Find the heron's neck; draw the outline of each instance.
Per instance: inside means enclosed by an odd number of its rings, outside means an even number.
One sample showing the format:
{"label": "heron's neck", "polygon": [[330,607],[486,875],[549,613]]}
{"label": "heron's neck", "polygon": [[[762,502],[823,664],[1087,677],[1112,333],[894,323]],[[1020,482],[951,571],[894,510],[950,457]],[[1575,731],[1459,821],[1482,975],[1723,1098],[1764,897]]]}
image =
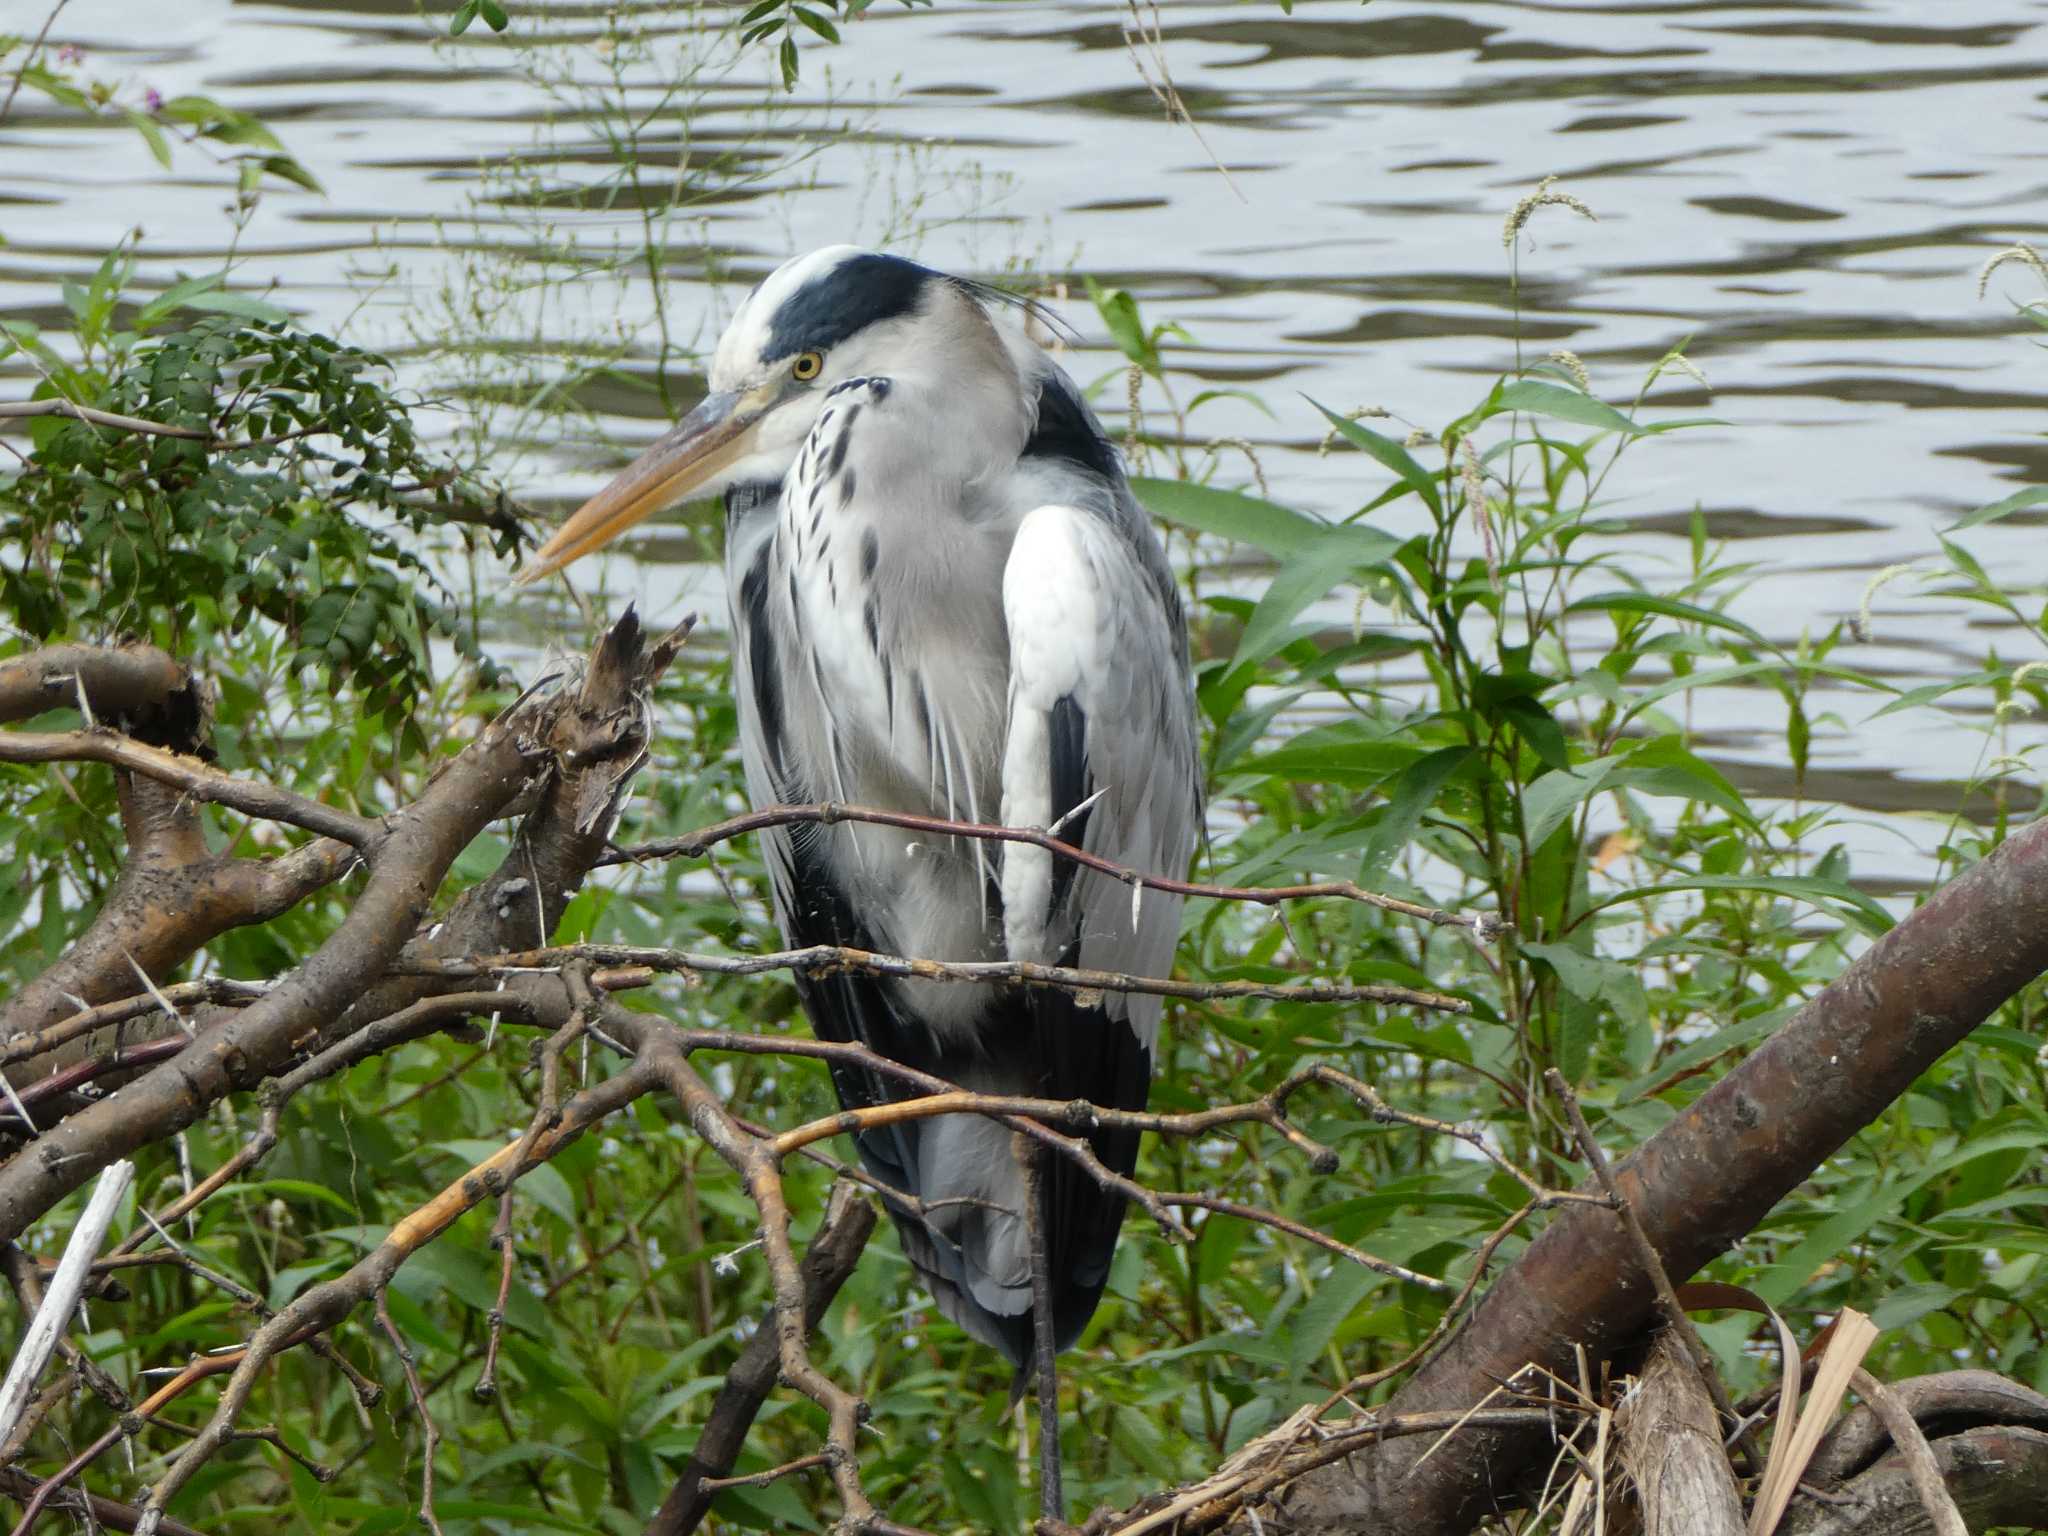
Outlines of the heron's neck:
{"label": "heron's neck", "polygon": [[781,481],[756,480],[739,482],[727,488],[724,494],[728,534],[740,523],[763,511],[772,512],[779,500],[782,489]]}

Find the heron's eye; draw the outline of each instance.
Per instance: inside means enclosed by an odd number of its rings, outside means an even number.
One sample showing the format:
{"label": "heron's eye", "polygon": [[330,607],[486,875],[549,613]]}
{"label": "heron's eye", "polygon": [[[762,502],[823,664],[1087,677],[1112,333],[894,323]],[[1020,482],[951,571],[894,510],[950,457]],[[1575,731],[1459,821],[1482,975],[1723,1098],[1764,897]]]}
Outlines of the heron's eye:
{"label": "heron's eye", "polygon": [[815,351],[806,351],[795,358],[792,365],[792,376],[800,382],[808,382],[819,376],[823,366],[823,359],[821,354]]}

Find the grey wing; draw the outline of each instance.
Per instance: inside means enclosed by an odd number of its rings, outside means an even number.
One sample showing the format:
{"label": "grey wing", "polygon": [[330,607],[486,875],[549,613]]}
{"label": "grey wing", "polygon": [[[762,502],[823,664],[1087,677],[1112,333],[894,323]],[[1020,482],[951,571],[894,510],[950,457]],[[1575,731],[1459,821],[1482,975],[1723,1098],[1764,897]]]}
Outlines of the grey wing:
{"label": "grey wing", "polygon": [[[1196,733],[1179,601],[1149,532],[1073,506],[1049,505],[1032,510],[1021,522],[1004,574],[1004,603],[1011,657],[1008,733],[1002,771],[1003,821],[1010,826],[1045,827],[1072,815],[1061,835],[1094,853],[1145,873],[1182,877],[1195,844],[1200,812]],[[1169,967],[1179,928],[1180,898],[1153,891],[1134,896],[1128,885],[1026,845],[1009,845],[1003,859],[1005,945],[1012,958],[1156,975]],[[1149,1049],[1159,1017],[1160,999],[1125,994],[1104,999],[1108,1014],[1126,1020]]]}
{"label": "grey wing", "polygon": [[[1005,568],[1003,602],[1010,654],[1007,733],[1001,770],[1002,820],[1010,826],[1045,827],[1066,819],[1061,836],[1124,866],[1179,877],[1193,849],[1199,817],[1196,740],[1179,603],[1162,557],[1135,507],[1118,506],[1116,516],[1052,503],[1023,517]],[[1147,1103],[1161,999],[1113,992],[1086,997],[1054,988],[1015,991],[985,1042],[979,1086],[1136,1110]],[[1125,883],[1015,842],[1002,849],[1004,945],[1011,958],[1157,975],[1167,971],[1178,935],[1181,900],[1157,891],[1134,896]],[[1058,1348],[1070,1346],[1086,1325],[1107,1280],[1125,1204],[1066,1158],[1053,1158],[1047,1171],[1046,1209]],[[1029,1273],[1023,1224],[998,1217],[979,1220],[958,1249],[970,1324],[1021,1363],[1031,1343]],[[925,1134],[924,1196],[971,1193],[1006,1210],[1020,1210],[1025,1192],[1003,1128],[990,1120],[953,1116],[930,1122]],[[1102,1128],[1087,1136],[1101,1162],[1126,1176],[1135,1169],[1139,1138],[1134,1131]]]}

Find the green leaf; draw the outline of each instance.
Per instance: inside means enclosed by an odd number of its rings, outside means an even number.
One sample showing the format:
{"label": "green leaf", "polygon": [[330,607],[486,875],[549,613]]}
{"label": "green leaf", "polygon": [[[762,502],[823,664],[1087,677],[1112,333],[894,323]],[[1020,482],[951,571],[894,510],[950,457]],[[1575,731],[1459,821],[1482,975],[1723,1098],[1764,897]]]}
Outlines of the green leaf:
{"label": "green leaf", "polygon": [[1411,841],[1423,817],[1452,778],[1478,755],[1478,749],[1470,746],[1452,746],[1428,754],[1406,767],[1392,785],[1385,814],[1374,826],[1362,857],[1360,883],[1369,885],[1381,879],[1399,852]]}
{"label": "green leaf", "polygon": [[[1822,1265],[1842,1254],[1880,1222],[1896,1212],[1906,1199],[1931,1181],[1974,1160],[2016,1148],[2037,1150],[2048,1138],[2040,1127],[2030,1127],[1975,1137],[1947,1155],[1924,1163],[1908,1174],[1885,1180],[1867,1197],[1828,1216],[1809,1231],[1805,1238],[1749,1282],[1750,1288],[1775,1307],[1785,1305]],[[1824,1091],[1823,1085],[1815,1083],[1815,1092]]]}
{"label": "green leaf", "polygon": [[1247,494],[1189,482],[1140,476],[1130,480],[1134,492],[1153,515],[1191,529],[1247,544],[1282,558],[1298,553],[1334,526]]}
{"label": "green leaf", "polygon": [[1521,697],[1504,701],[1499,707],[1501,714],[1509,720],[1545,766],[1567,771],[1570,767],[1569,752],[1562,730],[1550,712],[1533,697]]}
{"label": "green leaf", "polygon": [[1100,286],[1090,280],[1087,285],[1090,296],[1107,329],[1113,344],[1131,361],[1149,375],[1157,377],[1161,374],[1160,354],[1144,327],[1136,298],[1126,289]]}
{"label": "green leaf", "polygon": [[1567,613],[1597,611],[1613,613],[1657,615],[1735,633],[1759,649],[1773,649],[1764,636],[1746,624],[1726,614],[1673,599],[1640,592],[1617,591],[1575,600],[1566,609]]}
{"label": "green leaf", "polygon": [[1310,403],[1326,417],[1338,434],[1393,472],[1405,486],[1416,494],[1440,517],[1442,512],[1440,494],[1436,482],[1401,445],[1323,406],[1311,398]]}
{"label": "green leaf", "polygon": [[1690,1071],[1697,1066],[1769,1034],[1791,1016],[1793,1009],[1790,1005],[1773,1009],[1731,1025],[1701,1040],[1695,1040],[1657,1061],[1650,1070],[1618,1090],[1614,1103],[1624,1105],[1640,1098],[1654,1088]]}
{"label": "green leaf", "polygon": [[180,281],[141,307],[134,318],[138,328],[147,328],[156,324],[175,310],[184,306],[195,296],[217,289],[224,279],[224,274],[216,272]]}
{"label": "green leaf", "polygon": [[253,1195],[289,1197],[321,1203],[331,1206],[346,1218],[357,1215],[355,1206],[335,1191],[324,1185],[307,1180],[283,1178],[274,1178],[237,1186]]}
{"label": "green leaf", "polygon": [[1951,526],[1946,532],[1953,533],[1963,531],[2000,519],[2012,512],[2031,506],[2048,503],[2048,486],[2031,486],[1970,513]]}
{"label": "green leaf", "polygon": [[1291,556],[1277,572],[1249,618],[1229,667],[1232,673],[1258,665],[1283,644],[1295,619],[1312,603],[1326,595],[1352,572],[1386,561],[1402,541],[1377,529],[1341,524],[1324,530],[1315,541]]}
{"label": "green leaf", "polygon": [[1295,1314],[1288,1338],[1289,1370],[1297,1374],[1305,1370],[1328,1345],[1342,1323],[1376,1287],[1385,1283],[1380,1277],[1356,1264],[1343,1263],[1334,1267],[1324,1278],[1314,1294]]}
{"label": "green leaf", "polygon": [[[500,1273],[498,1257],[445,1240],[425,1246],[406,1261],[394,1284],[422,1303],[443,1289],[477,1314],[487,1313],[495,1307]],[[535,1338],[551,1337],[550,1323],[537,1298],[527,1289],[516,1284],[507,1295],[505,1317],[508,1324]]]}
{"label": "green leaf", "polygon": [[1737,788],[1716,768],[1685,748],[1677,736],[1654,737],[1624,754],[1623,763],[1610,782],[1610,787],[1632,789],[1648,794],[1696,800],[1716,806],[1748,828],[1756,831],[1757,822]]}
{"label": "green leaf", "polygon": [[1930,1282],[1905,1285],[1890,1293],[1871,1310],[1871,1319],[1881,1331],[1887,1332],[1905,1327],[1925,1316],[1944,1309],[1966,1293],[1956,1287]]}
{"label": "green leaf", "polygon": [[1845,882],[1809,877],[1752,875],[1697,875],[1676,878],[1595,899],[1588,910],[1598,910],[1627,901],[1650,898],[1670,892],[1697,890],[1746,891],[1804,901],[1827,910],[1833,910],[1873,938],[1889,931],[1895,920],[1878,901]]}
{"label": "green leaf", "polygon": [[1603,789],[1622,763],[1622,757],[1615,756],[1582,763],[1568,770],[1547,772],[1529,785],[1521,798],[1527,850],[1532,853],[1542,847],[1580,804]]}
{"label": "green leaf", "polygon": [[153,156],[162,168],[169,169],[172,163],[168,142],[159,124],[147,114],[131,108],[122,108],[122,115],[145,141]]}
{"label": "green leaf", "polygon": [[835,25],[820,13],[804,5],[797,5],[792,8],[796,16],[806,27],[828,42],[836,44],[840,42],[840,35]]}
{"label": "green leaf", "polygon": [[324,195],[324,188],[315,176],[293,157],[283,154],[273,154],[262,158],[257,164],[263,173],[274,176],[314,193]]}
{"label": "green leaf", "polygon": [[2002,669],[1984,669],[1970,674],[1922,685],[1904,692],[1864,718],[1865,724],[1898,711],[1929,705],[1954,692],[1969,688],[1992,685],[2007,675]]}
{"label": "green leaf", "polygon": [[1278,748],[1243,761],[1232,776],[1256,774],[1298,783],[1330,782],[1369,788],[1407,767],[1420,753],[1419,747],[1396,729],[1361,720],[1345,720],[1302,732]]}
{"label": "green leaf", "polygon": [[[588,1536],[592,1528],[588,1520],[567,1518],[524,1502],[512,1503],[442,1496],[437,1498],[434,1506],[437,1516],[445,1520],[494,1521],[500,1528],[524,1530],[539,1528],[577,1533]],[[401,1524],[410,1525],[418,1522],[409,1514]]]}
{"label": "green leaf", "polygon": [[202,291],[182,299],[182,307],[195,311],[221,313],[272,323],[285,323],[291,319],[288,311],[247,294],[216,291]]}
{"label": "green leaf", "polygon": [[1552,970],[1563,990],[1587,1003],[1608,1006],[1624,1023],[1639,1024],[1648,1018],[1648,1000],[1636,969],[1621,962],[1581,950],[1568,943],[1520,944],[1520,952],[1542,961]]}
{"label": "green leaf", "polygon": [[461,36],[477,17],[480,10],[481,0],[464,0],[451,19],[450,28],[450,36]]}
{"label": "green leaf", "polygon": [[1646,430],[1615,408],[1575,389],[1534,379],[1524,379],[1507,383],[1499,392],[1495,403],[1503,410],[1518,411],[1633,436]]}

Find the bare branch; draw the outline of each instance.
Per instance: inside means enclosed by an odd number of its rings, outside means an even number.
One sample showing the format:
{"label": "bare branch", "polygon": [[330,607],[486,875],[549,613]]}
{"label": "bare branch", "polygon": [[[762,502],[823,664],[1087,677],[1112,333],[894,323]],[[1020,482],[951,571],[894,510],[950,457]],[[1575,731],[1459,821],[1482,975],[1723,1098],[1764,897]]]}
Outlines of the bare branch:
{"label": "bare branch", "polygon": [[79,1302],[91,1264],[135,1173],[132,1162],[115,1162],[102,1173],[83,1214],[71,1232],[63,1254],[0,1386],[0,1441],[8,1440],[35,1391],[39,1378]]}
{"label": "bare branch", "polygon": [[[750,1480],[728,1478],[753,1422],[779,1378],[779,1334],[771,1324],[757,1330],[740,1353],[706,1416],[701,1433],[671,1491],[644,1536],[687,1536],[701,1525],[718,1489]],[[799,1267],[804,1288],[803,1313],[806,1331],[814,1330],[835,1295],[856,1267],[877,1219],[872,1205],[842,1185],[834,1190],[824,1221]],[[804,1457],[774,1472],[778,1477],[815,1465],[829,1465],[829,1456]]]}
{"label": "bare branch", "polygon": [[1916,1493],[1936,1536],[1971,1536],[1943,1481],[1941,1470],[1922,1430],[1903,1402],[1869,1372],[1858,1367],[1851,1377],[1853,1389],[1883,1422],[1903,1460]]}
{"label": "bare branch", "polygon": [[266,783],[235,777],[197,760],[112,731],[88,729],[61,733],[0,732],[0,763],[99,762],[161,782],[194,799],[222,805],[251,816],[298,827],[363,850],[373,845],[382,832],[379,822],[336,808]]}
{"label": "bare branch", "polygon": [[55,398],[32,401],[0,403],[0,420],[61,416],[110,429],[140,434],[210,442],[213,435],[204,429],[171,425],[78,405],[68,399]]}
{"label": "bare branch", "polygon": [[1285,887],[1241,887],[1203,884],[1135,870],[1088,851],[1041,830],[960,821],[857,805],[827,803],[773,806],[716,823],[683,835],[612,849],[598,863],[617,864],[672,857],[701,858],[713,845],[774,826],[860,822],[926,833],[936,837],[954,837],[1019,843],[1036,847],[1130,885],[1191,897],[1270,905],[1296,900],[1331,898],[1355,901],[1437,925],[1469,928],[1484,941],[1497,935],[1503,924],[1491,915],[1454,913],[1374,892],[1347,880]]}
{"label": "bare branch", "polygon": [[422,1522],[434,1536],[445,1536],[433,1509],[434,1465],[441,1437],[439,1429],[430,1411],[413,1352],[400,1333],[389,1311],[387,1287],[380,1286],[375,1293],[375,1314],[400,1360],[408,1391],[423,1432],[422,1485],[419,1513]]}
{"label": "bare branch", "polygon": [[985,985],[1011,983],[1071,990],[1144,994],[1193,1000],[1248,999],[1325,1003],[1364,1002],[1460,1014],[1470,1012],[1470,1003],[1448,995],[1392,985],[1346,985],[1323,983],[1189,982],[1098,970],[1015,961],[946,962],[877,953],[845,946],[824,945],[740,956],[632,946],[581,944],[439,962],[419,974],[460,977],[556,968],[574,959],[615,966],[643,966],[653,971],[745,976],[785,970],[810,977],[852,972],[897,978]]}
{"label": "bare branch", "polygon": [[0,661],[0,723],[12,723],[55,709],[74,707],[82,692],[98,717],[105,719],[124,719],[143,713],[161,712],[172,697],[197,686],[188,669],[165,652],[148,645],[99,646],[64,645],[45,648]]}
{"label": "bare branch", "polygon": [[448,865],[524,783],[529,773],[528,747],[515,723],[490,726],[409,809],[396,815],[369,853],[370,876],[347,918],[308,961],[243,1012],[204,1032],[177,1060],[153,1069],[112,1100],[85,1109],[41,1138],[32,1157],[16,1157],[0,1168],[0,1238],[9,1238],[107,1163],[191,1124],[212,1101],[239,1084],[248,1087],[279,1068],[298,1042],[315,1035],[359,996],[365,981],[386,971],[417,927]]}

